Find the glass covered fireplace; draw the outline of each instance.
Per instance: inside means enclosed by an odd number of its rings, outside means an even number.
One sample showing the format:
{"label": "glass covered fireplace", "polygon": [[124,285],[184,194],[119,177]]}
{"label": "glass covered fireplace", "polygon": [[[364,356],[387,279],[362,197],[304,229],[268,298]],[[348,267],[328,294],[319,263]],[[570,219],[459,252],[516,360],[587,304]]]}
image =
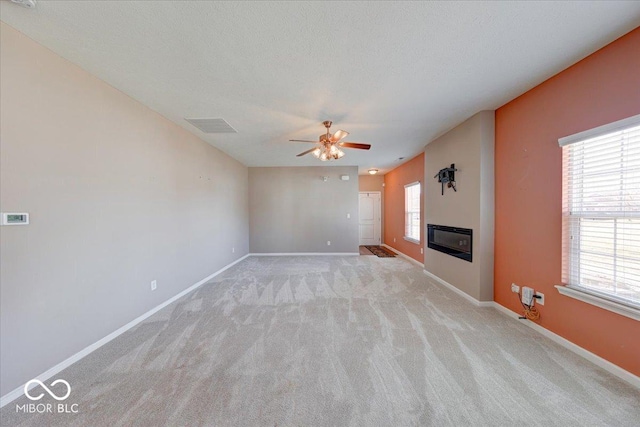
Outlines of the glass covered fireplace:
{"label": "glass covered fireplace", "polygon": [[467,261],[472,262],[472,237],[473,231],[470,229],[431,224],[427,224],[428,238],[428,247],[433,249],[450,255]]}

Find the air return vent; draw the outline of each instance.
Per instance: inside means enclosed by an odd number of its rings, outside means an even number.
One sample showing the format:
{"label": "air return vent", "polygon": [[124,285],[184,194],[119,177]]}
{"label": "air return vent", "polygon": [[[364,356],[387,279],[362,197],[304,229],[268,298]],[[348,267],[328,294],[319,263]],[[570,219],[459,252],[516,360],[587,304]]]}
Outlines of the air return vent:
{"label": "air return vent", "polygon": [[220,118],[186,118],[184,119],[200,130],[205,133],[237,133],[237,131],[227,123],[224,119]]}

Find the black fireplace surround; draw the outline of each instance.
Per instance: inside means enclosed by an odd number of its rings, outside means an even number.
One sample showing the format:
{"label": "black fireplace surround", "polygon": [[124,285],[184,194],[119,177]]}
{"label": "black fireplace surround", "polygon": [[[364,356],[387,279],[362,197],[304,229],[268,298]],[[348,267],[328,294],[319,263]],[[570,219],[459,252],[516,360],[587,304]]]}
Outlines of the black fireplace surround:
{"label": "black fireplace surround", "polygon": [[433,249],[450,255],[467,261],[472,262],[472,229],[461,228],[430,224],[427,224],[428,238],[428,247]]}

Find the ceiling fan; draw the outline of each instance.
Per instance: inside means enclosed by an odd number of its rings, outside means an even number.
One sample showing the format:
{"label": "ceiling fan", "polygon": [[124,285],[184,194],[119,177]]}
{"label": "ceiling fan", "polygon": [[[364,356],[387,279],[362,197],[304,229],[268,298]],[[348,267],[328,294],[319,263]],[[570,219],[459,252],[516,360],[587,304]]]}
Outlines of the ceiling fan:
{"label": "ceiling fan", "polygon": [[357,143],[351,142],[341,142],[349,133],[343,130],[339,130],[332,134],[329,132],[333,121],[324,121],[323,124],[327,130],[325,134],[320,135],[318,141],[302,140],[288,140],[292,142],[306,142],[319,144],[318,146],[298,154],[297,157],[303,156],[309,153],[313,153],[314,156],[322,161],[326,161],[343,157],[345,153],[340,148],[352,148],[369,150],[371,146],[370,144]]}

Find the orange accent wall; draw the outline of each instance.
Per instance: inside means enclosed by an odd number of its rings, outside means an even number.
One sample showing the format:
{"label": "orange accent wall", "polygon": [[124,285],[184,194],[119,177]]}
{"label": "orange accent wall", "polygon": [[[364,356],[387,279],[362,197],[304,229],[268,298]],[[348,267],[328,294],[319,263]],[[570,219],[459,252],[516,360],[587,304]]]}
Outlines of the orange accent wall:
{"label": "orange accent wall", "polygon": [[[423,152],[407,162],[384,175],[385,188],[384,193],[384,243],[392,247],[418,261],[424,264],[424,255],[420,254],[420,249],[424,247],[424,155]],[[421,243],[417,244],[404,240],[405,213],[404,188],[405,185],[417,181],[421,182]]]}
{"label": "orange accent wall", "polygon": [[522,311],[516,295],[509,291],[512,281],[522,286],[528,286],[545,293],[545,306],[540,307],[540,325],[636,375],[640,375],[640,322],[559,294],[553,286],[561,281],[561,205],[562,161],[558,138],[632,116],[640,113],[640,28],[636,29],[498,109],[496,113],[496,145],[495,150],[496,210],[494,298],[496,302],[514,311]]}

